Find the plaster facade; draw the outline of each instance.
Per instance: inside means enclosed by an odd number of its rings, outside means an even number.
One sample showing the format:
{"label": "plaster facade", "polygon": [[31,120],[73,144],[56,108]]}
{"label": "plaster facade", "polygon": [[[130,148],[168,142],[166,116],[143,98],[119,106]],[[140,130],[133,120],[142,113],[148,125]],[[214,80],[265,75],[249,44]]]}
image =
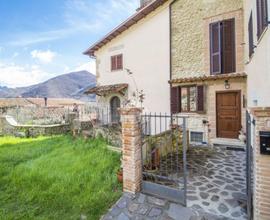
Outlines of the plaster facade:
{"label": "plaster facade", "polygon": [[[97,68],[97,86],[123,83],[127,83],[129,86],[125,96],[118,95],[122,102],[126,98],[131,98],[136,91],[141,91],[142,89],[145,96],[143,107],[145,112],[155,112],[170,113],[170,86],[168,82],[170,78],[170,37],[170,23],[169,5],[171,1],[167,1],[167,2],[128,29],[95,52]],[[123,54],[123,70],[117,71],[111,71],[111,56],[117,55],[119,54]],[[105,97],[98,98],[99,103],[103,103],[103,105],[108,105],[112,94]],[[130,71],[132,75],[127,74]]]}
{"label": "plaster facade", "polygon": [[[270,34],[269,25],[259,39],[257,37],[257,16],[256,1],[247,0],[244,7],[245,9],[245,44],[245,55],[246,71],[248,74],[248,107],[265,107],[270,106],[269,86],[270,84]],[[249,48],[248,23],[252,12],[253,25],[254,53],[250,58],[249,56]],[[270,12],[270,3],[268,3],[268,16]]]}

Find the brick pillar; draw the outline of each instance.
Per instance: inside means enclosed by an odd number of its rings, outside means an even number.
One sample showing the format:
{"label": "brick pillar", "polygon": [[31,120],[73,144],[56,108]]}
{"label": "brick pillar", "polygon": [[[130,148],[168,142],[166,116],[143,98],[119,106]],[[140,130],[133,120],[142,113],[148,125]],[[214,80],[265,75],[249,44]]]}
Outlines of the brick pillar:
{"label": "brick pillar", "polygon": [[260,140],[259,131],[270,131],[270,108],[255,108],[250,111],[254,117],[256,121],[255,129],[254,150],[254,202],[253,200],[254,206],[254,220],[266,220],[270,219],[270,155],[262,155],[260,152]]}
{"label": "brick pillar", "polygon": [[122,160],[123,172],[123,188],[124,192],[128,192],[133,193],[139,192],[141,190],[142,176],[142,169],[141,146],[141,141],[141,108],[122,108],[120,110],[122,126],[122,146],[123,156]]}

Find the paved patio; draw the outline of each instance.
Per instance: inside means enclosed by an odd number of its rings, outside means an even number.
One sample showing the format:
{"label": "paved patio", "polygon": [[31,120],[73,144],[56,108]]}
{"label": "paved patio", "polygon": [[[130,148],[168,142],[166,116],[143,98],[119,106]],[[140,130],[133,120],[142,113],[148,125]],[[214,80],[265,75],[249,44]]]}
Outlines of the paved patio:
{"label": "paved patio", "polygon": [[[228,218],[240,220],[247,218],[246,213],[246,152],[242,151],[236,150],[231,145],[230,148],[222,146],[211,147],[201,146],[194,146],[189,148],[187,155],[187,166],[188,172],[187,187],[187,205],[193,209],[224,216]],[[168,181],[155,178],[150,178],[147,180],[153,182],[175,188],[182,189],[184,188],[183,183],[183,166],[182,153],[172,153],[162,158],[160,168],[154,172],[162,176],[166,176],[177,181]]]}
{"label": "paved patio", "polygon": [[233,219],[241,220],[242,219],[247,219],[246,210],[246,153],[242,151],[228,150],[224,147],[205,148],[199,147],[191,149],[188,155],[188,165],[189,169],[188,184],[188,207],[197,210],[202,210],[210,213],[224,216]]}
{"label": "paved patio", "polygon": [[[139,219],[194,220],[198,219],[205,220],[216,219],[247,220],[246,209],[246,179],[245,175],[246,165],[246,153],[242,151],[232,150],[222,146],[212,148],[199,146],[200,147],[190,147],[187,156],[188,177],[187,182],[187,208],[177,204],[142,194],[135,195],[125,194],[109,212],[103,219],[118,219],[122,220],[129,219]],[[179,180],[173,183],[156,180],[154,181],[172,187],[183,188],[183,166],[182,155],[171,154],[161,161],[161,165],[158,171],[161,174],[167,174],[169,178],[170,176]]]}
{"label": "paved patio", "polygon": [[193,210],[190,208],[186,208],[178,204],[172,203],[162,199],[160,199],[140,193],[136,195],[133,195],[128,193],[124,193],[120,199],[109,211],[106,215],[102,217],[102,220],[154,220],[152,219],[161,220],[229,220],[229,218],[220,217],[215,215],[207,214],[197,210]]}

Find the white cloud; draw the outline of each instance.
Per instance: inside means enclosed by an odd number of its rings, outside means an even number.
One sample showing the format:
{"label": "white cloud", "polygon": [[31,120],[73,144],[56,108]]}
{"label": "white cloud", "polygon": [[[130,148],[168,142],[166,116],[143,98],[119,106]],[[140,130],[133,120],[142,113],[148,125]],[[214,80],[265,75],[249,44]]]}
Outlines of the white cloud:
{"label": "white cloud", "polygon": [[85,70],[95,75],[96,75],[96,64],[95,60],[91,59],[93,60],[90,60],[89,62],[79,65],[76,69],[75,67],[74,71],[81,71]]}
{"label": "white cloud", "polygon": [[66,0],[63,11],[63,18],[64,24],[61,28],[54,30],[50,30],[42,32],[30,32],[18,35],[14,40],[8,42],[9,45],[14,46],[25,46],[62,39],[72,36],[81,32],[95,33],[104,31],[110,26],[118,24],[125,19],[130,15],[134,13],[139,4],[137,0],[110,0],[98,1],[94,4],[93,1],[81,0]]}
{"label": "white cloud", "polygon": [[51,75],[45,71],[42,70],[39,65],[27,66],[22,66],[16,65],[13,63],[0,63],[0,84],[3,85],[10,87],[19,87],[32,85],[43,81],[49,78],[50,78]]}
{"label": "white cloud", "polygon": [[15,58],[20,55],[19,54],[18,52],[14,52],[12,56],[12,58]]}
{"label": "white cloud", "polygon": [[53,59],[56,55],[56,53],[52,51],[49,50],[45,51],[33,50],[31,53],[32,58],[38,59],[40,62],[44,63],[48,63],[52,62]]}

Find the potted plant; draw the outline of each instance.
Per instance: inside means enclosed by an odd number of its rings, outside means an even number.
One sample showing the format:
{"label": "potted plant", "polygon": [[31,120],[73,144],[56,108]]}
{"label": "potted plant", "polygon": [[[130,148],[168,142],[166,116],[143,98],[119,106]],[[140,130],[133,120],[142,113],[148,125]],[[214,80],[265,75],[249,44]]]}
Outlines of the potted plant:
{"label": "potted plant", "polygon": [[123,170],[121,167],[117,172],[117,178],[119,183],[123,183]]}

